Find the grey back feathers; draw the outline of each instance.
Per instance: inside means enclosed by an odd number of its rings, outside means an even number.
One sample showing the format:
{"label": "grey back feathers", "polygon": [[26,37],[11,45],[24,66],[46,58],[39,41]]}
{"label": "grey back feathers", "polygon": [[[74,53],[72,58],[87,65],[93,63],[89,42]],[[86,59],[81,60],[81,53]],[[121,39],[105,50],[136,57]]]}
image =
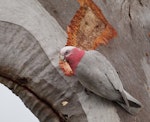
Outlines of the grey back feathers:
{"label": "grey back feathers", "polygon": [[139,113],[138,112],[142,106],[140,102],[134,98],[128,93],[124,90],[123,86],[119,77],[115,69],[107,59],[103,55],[98,52],[93,50],[94,51],[86,51],[85,54],[78,65],[77,70],[76,68],[75,74],[78,78],[81,84],[86,88],[96,94],[100,96],[109,100],[117,102],[119,104],[130,113],[133,114]]}

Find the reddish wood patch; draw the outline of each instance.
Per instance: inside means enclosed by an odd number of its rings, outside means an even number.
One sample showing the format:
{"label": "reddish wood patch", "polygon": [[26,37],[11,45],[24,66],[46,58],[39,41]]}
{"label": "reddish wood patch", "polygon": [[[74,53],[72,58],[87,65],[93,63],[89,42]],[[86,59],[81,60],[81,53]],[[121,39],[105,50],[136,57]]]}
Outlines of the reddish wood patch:
{"label": "reddish wood patch", "polygon": [[70,76],[72,76],[74,74],[71,68],[67,62],[60,60],[59,63],[59,67],[61,68],[65,75]]}
{"label": "reddish wood patch", "polygon": [[111,39],[117,35],[117,33],[115,30],[108,22],[105,18],[100,9],[96,6],[92,0],[78,0],[79,4],[80,2],[80,7],[71,21],[71,22],[67,29],[68,36],[67,45],[71,45],[74,46],[87,50],[94,49],[101,44],[105,44]]}

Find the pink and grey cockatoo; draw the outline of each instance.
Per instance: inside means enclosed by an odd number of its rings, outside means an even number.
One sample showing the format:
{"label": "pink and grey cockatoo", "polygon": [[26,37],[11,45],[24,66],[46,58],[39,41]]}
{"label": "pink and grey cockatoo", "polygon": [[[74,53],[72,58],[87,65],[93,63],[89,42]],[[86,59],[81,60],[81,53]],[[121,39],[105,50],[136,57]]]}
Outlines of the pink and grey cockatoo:
{"label": "pink and grey cockatoo", "polygon": [[102,54],[97,51],[94,50],[86,51],[80,49],[72,46],[67,46],[63,48],[62,48],[60,52],[60,56],[61,60],[68,62],[68,63],[73,71],[74,73],[74,75],[76,75],[82,85],[88,90],[94,93],[99,96],[107,99],[113,101],[117,102],[119,104],[126,110],[130,113],[134,115],[137,114],[142,107],[142,104],[128,93],[124,89],[120,79],[115,69],[107,59]]}

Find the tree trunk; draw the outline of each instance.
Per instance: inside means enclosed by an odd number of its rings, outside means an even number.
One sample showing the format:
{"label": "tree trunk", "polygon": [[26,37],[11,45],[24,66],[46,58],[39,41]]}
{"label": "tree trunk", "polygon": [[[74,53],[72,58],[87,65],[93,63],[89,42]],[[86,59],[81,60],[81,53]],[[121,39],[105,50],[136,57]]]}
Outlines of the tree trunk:
{"label": "tree trunk", "polygon": [[79,7],[77,1],[69,0],[52,0],[0,0],[0,77],[0,82],[2,83],[12,90],[15,94],[19,96],[28,108],[38,117],[41,122],[61,122],[65,121],[72,122],[117,122],[150,122],[150,89],[150,33],[150,0],[93,0],[97,6],[101,8],[104,15],[111,24],[118,32],[118,36],[106,46],[100,46],[97,50],[106,56],[116,69],[121,79],[125,89],[145,105],[141,112],[136,116],[131,116],[120,107],[117,105],[111,102],[101,98],[93,94],[88,95],[84,92],[84,88],[81,86],[76,77],[65,77],[58,67],[58,55],[59,51],[66,43],[67,37],[64,30]]}

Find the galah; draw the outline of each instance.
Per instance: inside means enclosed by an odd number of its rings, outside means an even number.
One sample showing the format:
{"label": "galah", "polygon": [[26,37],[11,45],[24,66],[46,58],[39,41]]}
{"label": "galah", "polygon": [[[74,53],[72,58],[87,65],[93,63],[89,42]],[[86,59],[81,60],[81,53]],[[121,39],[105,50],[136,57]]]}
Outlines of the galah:
{"label": "galah", "polygon": [[88,51],[82,50],[76,47],[70,46],[66,46],[60,50],[60,59],[63,61],[67,62],[70,66],[74,74],[75,75],[76,75],[81,84],[88,90],[99,96],[109,100],[117,102],[120,105],[127,111],[131,114],[135,115],[136,114],[137,114],[142,107],[142,104],[128,93],[123,87],[122,83],[115,69],[111,64],[106,58],[106,57],[97,51],[93,50]]}

